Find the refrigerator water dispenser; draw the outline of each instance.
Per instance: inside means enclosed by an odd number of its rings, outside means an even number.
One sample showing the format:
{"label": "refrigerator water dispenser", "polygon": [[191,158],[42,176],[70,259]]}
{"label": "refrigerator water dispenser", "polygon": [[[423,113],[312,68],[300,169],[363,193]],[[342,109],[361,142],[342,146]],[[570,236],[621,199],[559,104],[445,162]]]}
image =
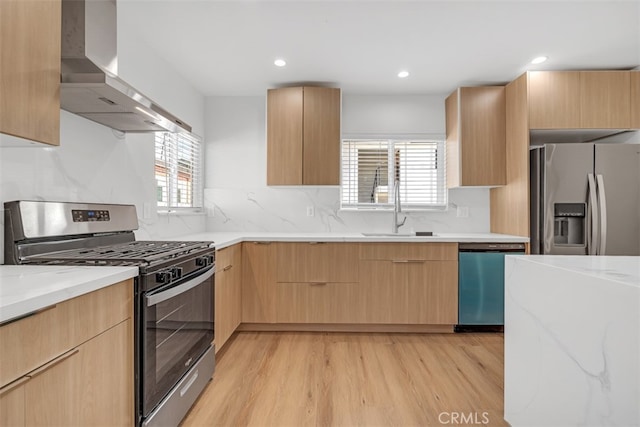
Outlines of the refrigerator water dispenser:
{"label": "refrigerator water dispenser", "polygon": [[554,203],[554,244],[559,245],[574,245],[585,246],[585,221],[586,203]]}

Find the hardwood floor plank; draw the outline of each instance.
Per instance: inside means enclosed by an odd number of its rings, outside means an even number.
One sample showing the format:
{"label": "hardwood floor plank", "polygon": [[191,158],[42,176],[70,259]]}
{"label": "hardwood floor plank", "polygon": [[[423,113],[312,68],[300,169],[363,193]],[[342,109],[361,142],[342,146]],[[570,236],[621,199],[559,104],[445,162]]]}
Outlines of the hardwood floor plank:
{"label": "hardwood floor plank", "polygon": [[487,423],[493,426],[506,426],[503,417],[503,334],[409,334],[294,332],[241,332],[234,335],[219,354],[214,377],[183,422],[182,426],[410,426],[467,425]]}

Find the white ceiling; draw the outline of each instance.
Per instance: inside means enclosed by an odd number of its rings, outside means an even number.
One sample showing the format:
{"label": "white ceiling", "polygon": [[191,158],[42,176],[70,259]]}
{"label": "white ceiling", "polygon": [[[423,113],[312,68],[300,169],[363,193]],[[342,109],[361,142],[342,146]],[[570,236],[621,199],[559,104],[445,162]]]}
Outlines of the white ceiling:
{"label": "white ceiling", "polygon": [[[510,81],[528,69],[566,69],[631,68],[640,66],[640,1],[427,1],[309,1],[119,0],[119,18],[135,24],[143,40],[171,64],[204,95],[263,95],[267,88],[302,82],[320,82],[340,87],[346,94],[445,94],[462,85],[499,84]],[[540,55],[549,55],[549,60],[540,66],[527,65],[531,59]],[[272,63],[278,56],[286,59],[288,66],[276,68]],[[396,74],[404,68],[412,74],[407,79],[399,79]]]}

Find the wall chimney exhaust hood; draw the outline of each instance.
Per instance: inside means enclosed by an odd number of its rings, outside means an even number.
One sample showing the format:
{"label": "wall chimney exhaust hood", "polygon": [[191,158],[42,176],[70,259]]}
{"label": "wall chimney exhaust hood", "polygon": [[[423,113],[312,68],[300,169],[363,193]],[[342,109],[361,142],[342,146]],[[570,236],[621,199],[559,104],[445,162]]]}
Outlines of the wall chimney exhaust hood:
{"label": "wall chimney exhaust hood", "polygon": [[62,0],[61,86],[60,93],[61,108],[114,129],[126,132],[146,132],[165,131],[176,132],[191,131],[191,127],[156,104],[118,77],[117,48],[117,8],[115,0]]}

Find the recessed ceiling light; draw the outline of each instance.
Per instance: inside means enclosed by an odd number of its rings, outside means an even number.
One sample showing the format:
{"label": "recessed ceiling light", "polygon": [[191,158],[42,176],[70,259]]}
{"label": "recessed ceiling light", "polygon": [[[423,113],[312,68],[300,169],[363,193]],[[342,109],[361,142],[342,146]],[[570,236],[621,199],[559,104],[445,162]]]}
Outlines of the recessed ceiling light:
{"label": "recessed ceiling light", "polygon": [[407,71],[401,71],[398,73],[398,77],[401,78],[405,78],[409,76],[409,72]]}
{"label": "recessed ceiling light", "polygon": [[286,61],[282,59],[276,59],[273,64],[279,67],[284,67],[286,65]]}
{"label": "recessed ceiling light", "polygon": [[540,56],[535,58],[530,62],[533,64],[539,64],[544,62],[549,58],[546,56]]}

